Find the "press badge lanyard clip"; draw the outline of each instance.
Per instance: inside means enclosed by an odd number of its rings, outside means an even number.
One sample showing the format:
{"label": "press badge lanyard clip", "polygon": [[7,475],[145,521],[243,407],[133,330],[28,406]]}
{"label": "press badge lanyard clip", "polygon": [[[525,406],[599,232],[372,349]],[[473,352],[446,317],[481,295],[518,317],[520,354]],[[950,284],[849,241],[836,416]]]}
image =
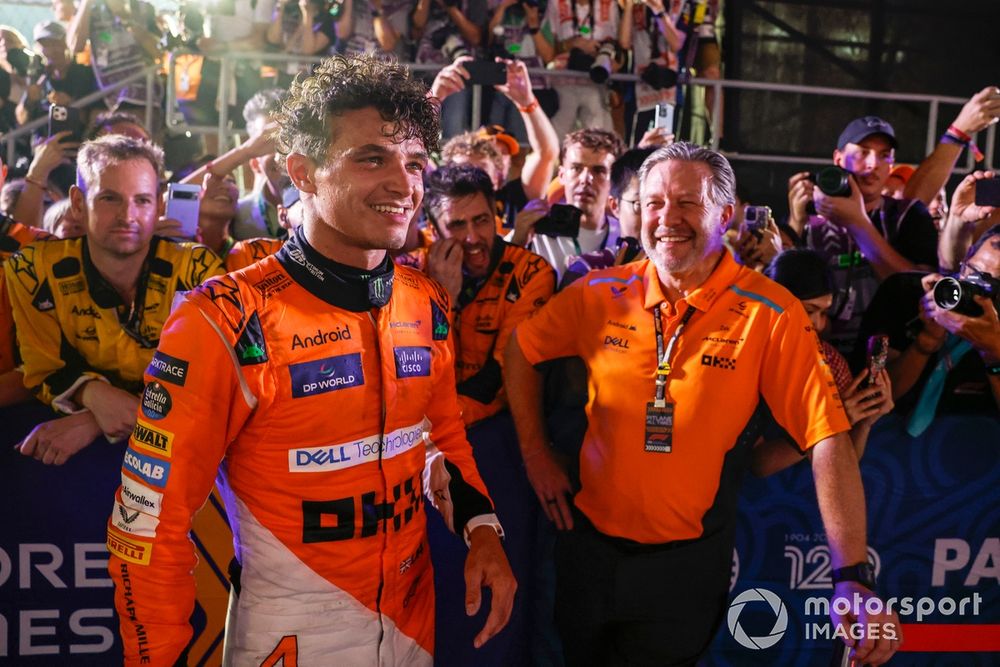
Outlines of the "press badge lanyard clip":
{"label": "press badge lanyard clip", "polygon": [[656,384],[655,407],[665,407],[667,379],[672,370],[670,362],[675,346],[685,326],[693,315],[695,308],[689,305],[678,326],[668,342],[664,351],[664,345],[662,324],[659,309],[653,312],[657,348],[658,366],[656,372]]}
{"label": "press badge lanyard clip", "polygon": [[671,453],[675,403],[667,401],[666,384],[672,369],[670,362],[676,344],[685,326],[692,316],[695,310],[693,306],[689,305],[681,320],[664,349],[664,339],[659,307],[653,313],[656,338],[658,364],[656,371],[655,383],[656,387],[654,401],[647,403],[644,446],[644,451],[651,453]]}

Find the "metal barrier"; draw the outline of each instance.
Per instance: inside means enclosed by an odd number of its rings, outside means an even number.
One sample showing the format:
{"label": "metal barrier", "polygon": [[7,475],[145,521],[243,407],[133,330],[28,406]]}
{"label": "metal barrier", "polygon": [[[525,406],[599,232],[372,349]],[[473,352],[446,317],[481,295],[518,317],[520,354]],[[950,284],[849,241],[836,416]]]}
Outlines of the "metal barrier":
{"label": "metal barrier", "polygon": [[[941,104],[962,106],[968,100],[956,97],[834,88],[735,80],[694,78],[689,81],[692,86],[715,88],[714,105],[711,122],[711,147],[718,150],[722,118],[722,90],[726,89],[818,95],[903,102],[926,103],[928,107],[925,154],[929,154],[937,144],[937,125]],[[220,55],[219,124],[214,130],[221,140],[230,133],[228,126],[228,105],[223,103],[228,88],[222,84],[231,76],[234,62],[242,60],[252,60],[264,63],[319,63],[324,57],[261,52],[241,52]],[[739,153],[722,151],[731,160],[766,162],[820,164],[830,163],[830,156],[771,155]],[[212,129],[206,126],[189,126],[177,117],[175,106],[173,58],[168,69],[167,100],[167,124],[181,130],[202,134],[211,133]],[[571,78],[589,81],[588,73],[569,70],[529,69],[529,74],[553,78]],[[986,157],[983,168],[993,168],[996,143],[996,125],[992,125],[986,132],[986,142],[982,148]],[[479,127],[482,115],[481,87],[477,85],[473,87],[471,127]],[[408,64],[413,71],[436,72],[441,69],[438,65]],[[634,74],[613,74],[610,78],[615,81],[635,82],[640,79]],[[964,167],[956,168],[955,173],[966,173],[976,166],[970,153]]]}
{"label": "metal barrier", "polygon": [[[112,85],[73,101],[70,106],[80,108],[105,98],[109,95],[145,78],[146,82],[146,101],[144,123],[146,130],[153,135],[153,97],[155,80],[157,76],[158,66],[152,65],[119,81]],[[11,131],[0,136],[0,144],[6,143],[6,161],[9,166],[15,159],[16,140],[25,135],[29,135],[36,129],[45,125],[48,121],[47,117],[42,117],[26,123]]]}

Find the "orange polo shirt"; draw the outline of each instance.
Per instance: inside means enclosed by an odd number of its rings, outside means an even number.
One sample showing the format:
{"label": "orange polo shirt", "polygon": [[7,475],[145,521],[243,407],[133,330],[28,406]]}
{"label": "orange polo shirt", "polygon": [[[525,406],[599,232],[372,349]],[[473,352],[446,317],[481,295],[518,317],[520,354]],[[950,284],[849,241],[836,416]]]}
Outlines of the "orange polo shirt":
{"label": "orange polo shirt", "polygon": [[[721,503],[735,504],[732,493],[719,493],[720,479],[735,480],[728,458],[761,399],[803,450],[850,427],[819,341],[800,302],[782,287],[758,273],[739,266],[726,252],[707,281],[675,305],[665,300],[654,264],[647,260],[590,273],[555,296],[536,315],[516,328],[517,341],[531,364],[565,356],[581,356],[589,371],[588,427],[580,455],[582,489],[574,501],[600,532],[644,543],[660,543],[701,537],[706,513]],[[647,403],[654,399],[657,360],[654,314],[662,318],[665,347],[689,304],[696,309],[676,344],[666,391],[675,403],[672,452],[645,452],[645,416]]]}

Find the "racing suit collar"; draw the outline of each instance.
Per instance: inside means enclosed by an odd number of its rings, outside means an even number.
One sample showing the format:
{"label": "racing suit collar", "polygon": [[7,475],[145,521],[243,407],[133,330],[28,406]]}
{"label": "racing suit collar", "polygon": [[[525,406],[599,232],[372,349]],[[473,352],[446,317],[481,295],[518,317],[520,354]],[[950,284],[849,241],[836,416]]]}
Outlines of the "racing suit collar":
{"label": "racing suit collar", "polygon": [[372,270],[359,269],[336,262],[317,252],[307,241],[300,226],[276,254],[277,259],[294,280],[315,296],[332,305],[353,312],[362,312],[385,306],[391,298],[394,275],[394,265],[387,252],[382,262]]}
{"label": "racing suit collar", "polygon": [[494,274],[508,244],[498,235],[494,239],[491,252],[490,262],[485,276],[480,278],[476,278],[466,275],[463,269],[463,280],[461,290],[459,294],[457,307],[461,308],[474,301],[479,292],[489,279]]}

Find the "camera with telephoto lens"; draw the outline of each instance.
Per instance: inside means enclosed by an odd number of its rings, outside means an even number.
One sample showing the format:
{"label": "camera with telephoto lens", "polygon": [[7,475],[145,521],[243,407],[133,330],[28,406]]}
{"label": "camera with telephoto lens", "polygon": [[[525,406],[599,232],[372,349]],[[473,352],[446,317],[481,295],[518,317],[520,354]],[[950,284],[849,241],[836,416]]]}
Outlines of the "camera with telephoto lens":
{"label": "camera with telephoto lens", "polygon": [[937,306],[944,310],[948,310],[971,317],[980,317],[983,313],[982,307],[974,301],[974,296],[981,296],[989,298],[996,309],[1000,312],[1000,280],[988,274],[977,272],[973,272],[964,279],[952,277],[941,278],[933,287],[933,297]]}
{"label": "camera with telephoto lens", "polygon": [[615,42],[608,41],[601,44],[593,63],[589,70],[589,74],[592,81],[599,84],[605,83],[610,76],[612,68],[612,63],[615,58],[617,49]]}
{"label": "camera with telephoto lens", "polygon": [[[808,178],[825,194],[832,197],[849,197],[851,193],[850,180],[850,172],[836,165],[831,165],[820,170],[809,174]],[[807,214],[816,215],[815,202],[809,201],[806,206]]]}
{"label": "camera with telephoto lens", "polygon": [[677,81],[677,72],[656,62],[650,62],[640,75],[642,81],[656,90],[668,89],[673,87]]}
{"label": "camera with telephoto lens", "polygon": [[449,62],[453,62],[459,58],[465,56],[471,56],[472,54],[464,41],[460,35],[452,31],[451,26],[447,26],[448,33],[443,38],[439,47],[440,51]]}

